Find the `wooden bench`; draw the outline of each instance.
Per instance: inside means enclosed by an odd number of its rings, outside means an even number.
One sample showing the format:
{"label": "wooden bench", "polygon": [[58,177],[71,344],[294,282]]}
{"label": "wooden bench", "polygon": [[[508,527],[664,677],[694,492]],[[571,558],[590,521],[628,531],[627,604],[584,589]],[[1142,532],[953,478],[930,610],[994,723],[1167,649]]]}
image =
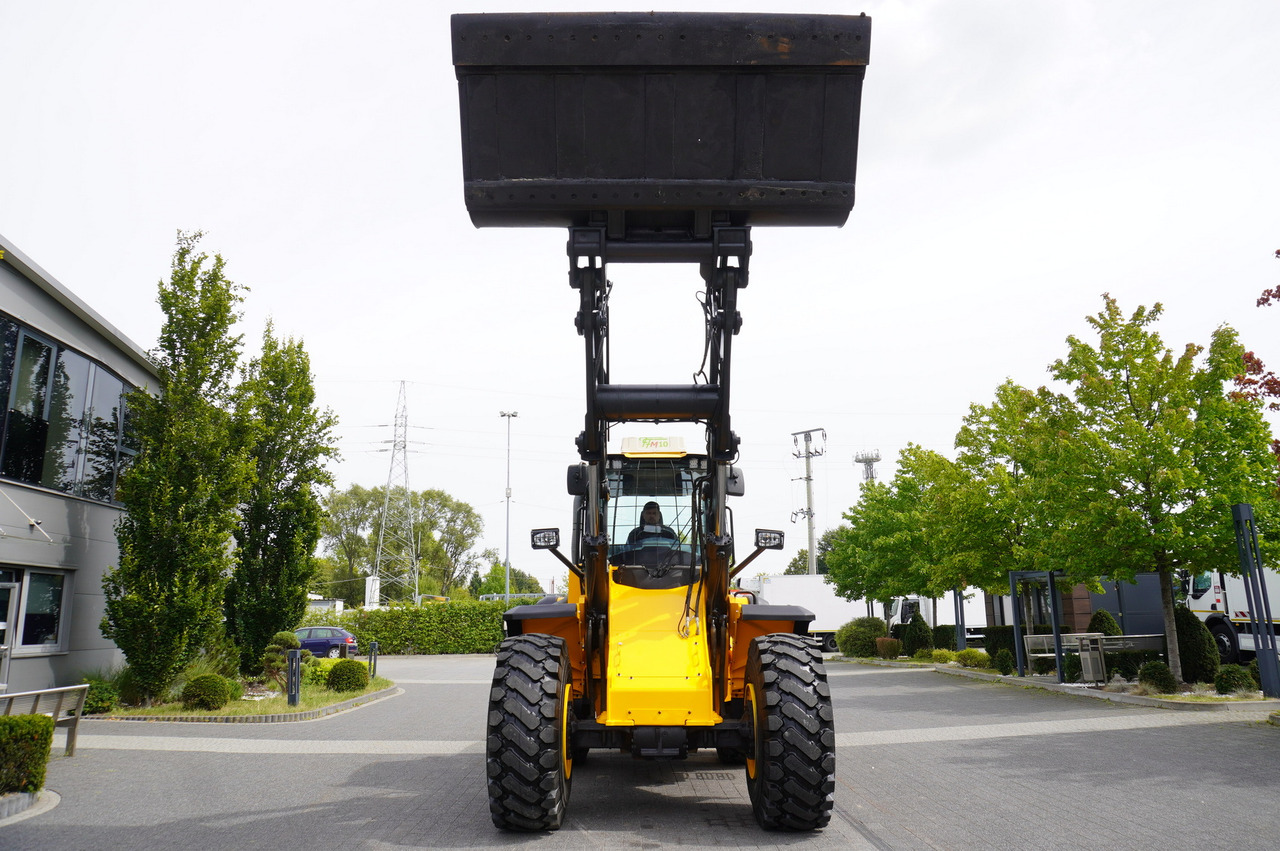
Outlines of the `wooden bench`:
{"label": "wooden bench", "polygon": [[0,715],[44,714],[52,717],[56,727],[66,727],[65,756],[74,756],[79,721],[82,714],[89,684],[81,684],[73,686],[15,693],[0,694]]}

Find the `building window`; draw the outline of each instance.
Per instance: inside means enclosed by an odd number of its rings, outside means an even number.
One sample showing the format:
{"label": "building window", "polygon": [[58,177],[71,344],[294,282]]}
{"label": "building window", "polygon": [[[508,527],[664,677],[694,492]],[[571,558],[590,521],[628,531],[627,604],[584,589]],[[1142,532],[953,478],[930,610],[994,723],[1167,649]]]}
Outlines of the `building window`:
{"label": "building window", "polygon": [[1,643],[9,643],[16,655],[56,652],[64,649],[64,634],[68,620],[67,603],[70,599],[70,574],[64,572],[35,569],[0,568],[0,583],[12,583],[18,585],[17,594],[3,595],[0,602],[7,602],[7,610],[0,610],[0,622],[7,624]]}
{"label": "building window", "polygon": [[105,368],[51,340],[41,337],[0,315],[0,398],[6,402],[0,446],[0,476],[102,501],[113,501],[120,468],[136,453],[129,432],[124,396],[131,388]]}

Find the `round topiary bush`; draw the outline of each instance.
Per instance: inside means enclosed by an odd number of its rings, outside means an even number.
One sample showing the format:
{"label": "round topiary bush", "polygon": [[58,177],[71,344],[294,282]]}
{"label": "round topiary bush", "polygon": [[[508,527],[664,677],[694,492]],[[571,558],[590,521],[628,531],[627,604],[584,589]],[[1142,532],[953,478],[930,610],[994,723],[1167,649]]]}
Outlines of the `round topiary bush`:
{"label": "round topiary bush", "polygon": [[369,683],[368,670],[364,664],[355,660],[340,660],[330,669],[326,685],[329,690],[342,692],[365,690]]}
{"label": "round topiary bush", "polygon": [[1248,669],[1239,665],[1230,664],[1221,666],[1214,681],[1216,691],[1220,694],[1227,695],[1242,691],[1256,691],[1255,683]]}
{"label": "round topiary bush", "polygon": [[995,654],[994,663],[995,668],[1003,675],[1007,676],[1011,675],[1014,669],[1015,663],[1013,655],[1008,648],[1002,648]]}
{"label": "round topiary bush", "polygon": [[285,650],[292,649],[300,649],[301,645],[300,640],[294,632],[290,631],[282,631],[275,634],[271,639],[271,643],[280,647]]}
{"label": "round topiary bush", "polygon": [[1139,683],[1149,688],[1157,694],[1171,694],[1179,691],[1179,685],[1166,664],[1160,661],[1151,661],[1142,665],[1138,674]]}
{"label": "round topiary bush", "polygon": [[904,632],[903,643],[903,650],[906,655],[913,657],[922,649],[933,650],[933,631],[920,613],[916,613]]}
{"label": "round topiary bush", "polygon": [[1085,631],[1091,633],[1100,633],[1106,636],[1119,636],[1123,634],[1119,625],[1110,612],[1104,609],[1094,612]]}
{"label": "round topiary bush", "polygon": [[229,701],[230,693],[226,679],[216,674],[209,673],[200,675],[188,681],[182,691],[181,698],[184,709],[190,710],[194,709],[210,711],[220,709]]}
{"label": "round topiary bush", "polygon": [[964,650],[956,652],[956,661],[962,666],[968,668],[986,668],[991,666],[991,659],[988,653],[982,650],[975,648],[967,648]]}
{"label": "round topiary bush", "polygon": [[1183,679],[1187,683],[1214,683],[1220,666],[1220,654],[1212,634],[1202,621],[1184,605],[1175,606],[1175,625]]}
{"label": "round topiary bush", "polygon": [[888,635],[887,624],[879,617],[860,617],[846,624],[837,633],[837,643],[842,654],[851,657],[867,658],[876,656],[876,639]]}

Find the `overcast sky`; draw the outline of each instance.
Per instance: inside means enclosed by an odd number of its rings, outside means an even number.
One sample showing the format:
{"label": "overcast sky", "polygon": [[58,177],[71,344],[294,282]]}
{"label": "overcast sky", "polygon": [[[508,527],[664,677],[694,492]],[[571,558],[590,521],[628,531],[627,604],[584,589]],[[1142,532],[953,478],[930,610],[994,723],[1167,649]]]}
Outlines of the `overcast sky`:
{"label": "overcast sky", "polygon": [[[577,460],[573,439],[582,428],[582,340],[575,334],[563,230],[474,230],[463,206],[456,84],[450,57],[448,12],[689,9],[674,3],[439,5],[425,2],[0,2],[0,233],[144,348],[153,347],[162,317],[154,300],[180,228],[205,230],[204,248],[225,256],[231,278],[249,287],[242,328],[252,349],[268,317],[309,349],[321,402],[340,417],[339,484],[384,485],[399,384],[407,381],[410,487],[443,489],[483,513],[486,545],[505,552],[506,431],[499,411],[518,411],[511,425],[511,563],[545,580],[564,572],[550,556],[528,550],[529,528],[570,524],[563,468]],[[1163,301],[1165,343],[1207,342],[1214,327],[1227,322],[1267,363],[1280,363],[1280,312],[1254,307],[1259,291],[1279,284],[1280,114],[1280,3],[993,2],[786,3],[785,11],[871,15],[874,24],[863,100],[857,205],[843,229],[755,229],[750,285],[739,300],[745,326],[734,342],[734,418],[748,490],[735,509],[739,538],[758,526],[787,530],[788,549],[755,565],[777,573],[805,542],[803,482],[792,431],[826,429],[825,454],[814,463],[815,520],[821,534],[856,500],[861,474],[853,453],[879,449],[883,477],[908,441],[953,456],[952,440],[971,403],[987,403],[1005,378],[1035,387],[1109,291],[1125,310]],[[702,354],[695,269],[612,266],[615,381],[687,382]],[[782,4],[702,2],[697,11],[779,11]]]}

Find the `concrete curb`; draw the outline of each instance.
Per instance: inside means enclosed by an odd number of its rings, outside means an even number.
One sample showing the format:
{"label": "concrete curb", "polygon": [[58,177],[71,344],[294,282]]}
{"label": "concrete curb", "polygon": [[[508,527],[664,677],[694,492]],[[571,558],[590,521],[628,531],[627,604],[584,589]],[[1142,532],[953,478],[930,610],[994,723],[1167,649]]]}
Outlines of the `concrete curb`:
{"label": "concrete curb", "polygon": [[388,688],[318,709],[292,713],[277,713],[269,715],[229,716],[156,716],[150,715],[128,716],[82,716],[87,720],[198,723],[274,723],[308,721],[334,714],[341,711],[359,706],[390,696],[403,693],[403,689],[393,686]]}
{"label": "concrete curb", "polygon": [[1280,726],[1280,700],[1274,699],[1223,702],[1219,703],[1182,701],[1102,691],[1071,684],[1062,684],[1025,677],[1007,676],[945,665],[895,662],[886,660],[868,660],[837,657],[836,661],[848,663],[883,667],[932,669],[939,673],[1029,688],[1037,688],[1053,692],[1125,704],[1149,706],[1181,711],[1202,711],[1217,712],[1274,710],[1269,719],[1270,723]]}
{"label": "concrete curb", "polygon": [[33,793],[7,793],[0,796],[0,828],[53,809],[62,800],[58,794],[48,789],[43,789]]}

